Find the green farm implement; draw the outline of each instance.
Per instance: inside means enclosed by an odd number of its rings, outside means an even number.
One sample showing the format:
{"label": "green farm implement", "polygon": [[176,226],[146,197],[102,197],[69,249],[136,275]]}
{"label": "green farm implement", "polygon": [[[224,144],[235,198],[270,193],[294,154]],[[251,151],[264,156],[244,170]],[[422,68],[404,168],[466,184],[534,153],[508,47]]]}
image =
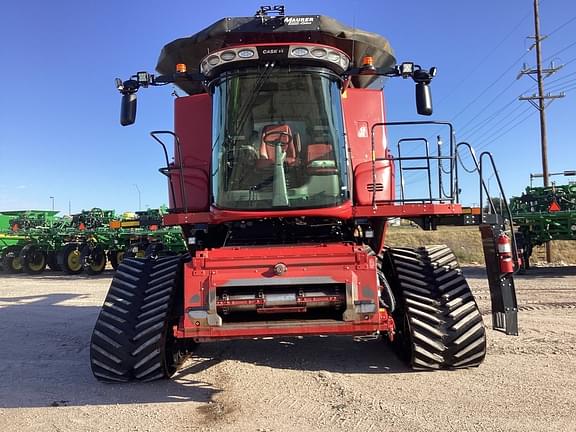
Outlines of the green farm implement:
{"label": "green farm implement", "polygon": [[45,267],[45,263],[37,263],[41,260],[29,246],[30,242],[29,232],[43,226],[50,226],[55,223],[56,211],[31,210],[25,211],[4,211],[0,213],[0,265],[6,272],[13,273],[17,273],[29,268],[34,269],[38,269],[38,264]]}
{"label": "green farm implement", "polygon": [[40,274],[47,268],[72,275],[84,272],[90,275],[94,275],[104,272],[108,261],[115,270],[125,256],[147,256],[167,255],[185,252],[186,247],[179,227],[165,227],[161,224],[165,209],[150,209],[142,212],[126,213],[119,218],[114,211],[95,208],[67,217],[55,217],[56,212],[27,211],[17,212],[6,212],[0,215],[0,261],[5,271],[15,273],[23,271],[29,274]]}
{"label": "green farm implement", "polygon": [[554,185],[550,187],[527,187],[524,193],[519,197],[513,197],[510,201],[510,206],[515,222],[518,227],[517,237],[520,249],[523,249],[524,263],[525,268],[529,268],[530,260],[534,247],[544,244],[551,240],[576,240],[576,183],[566,185]]}

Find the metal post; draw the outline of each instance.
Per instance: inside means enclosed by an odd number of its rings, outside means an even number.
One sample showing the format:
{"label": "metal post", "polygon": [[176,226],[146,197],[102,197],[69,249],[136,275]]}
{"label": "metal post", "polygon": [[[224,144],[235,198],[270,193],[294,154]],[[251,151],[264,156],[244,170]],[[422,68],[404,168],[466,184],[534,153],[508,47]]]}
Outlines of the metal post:
{"label": "metal post", "polygon": [[138,194],[138,209],[140,212],[141,208],[141,192],[137,184],[132,184],[136,187]]}
{"label": "metal post", "polygon": [[51,208],[53,212],[55,207],[54,197],[52,196],[48,197],[51,199]]}

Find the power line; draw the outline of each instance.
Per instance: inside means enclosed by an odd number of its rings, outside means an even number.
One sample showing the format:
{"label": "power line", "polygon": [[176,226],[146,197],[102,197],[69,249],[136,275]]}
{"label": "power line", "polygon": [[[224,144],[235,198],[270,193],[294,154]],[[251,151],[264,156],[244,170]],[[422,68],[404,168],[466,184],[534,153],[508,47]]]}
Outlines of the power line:
{"label": "power line", "polygon": [[[492,105],[492,103],[501,98],[502,94],[512,87],[515,83],[516,85],[516,80],[515,80],[502,90],[492,99],[486,104],[485,104],[481,110],[483,112],[484,110]],[[468,125],[476,120],[476,118],[472,118],[472,119],[463,125],[461,129],[465,129]]]}
{"label": "power line", "polygon": [[469,103],[461,110],[454,116],[452,117],[451,121],[453,121],[457,118],[471,106],[479,99],[488,91],[493,87],[511,70],[527,55],[528,51],[523,54],[510,65],[500,76],[487,87],[473,100]]}
{"label": "power line", "polygon": [[[505,114],[507,115],[499,117],[499,119],[492,122],[483,124],[481,127],[474,132],[470,132],[466,134],[461,134],[466,137],[469,142],[473,137],[477,135],[485,128],[490,127],[491,129],[495,129],[503,125],[505,127],[510,121],[510,117],[524,107],[520,104],[517,104],[515,108]],[[526,112],[526,110],[522,112]]]}
{"label": "power line", "polygon": [[543,60],[541,61],[545,62],[553,58],[557,55],[563,52],[576,45],[576,42],[574,42],[570,44],[562,49],[547,57]]}
{"label": "power line", "polygon": [[524,117],[518,123],[511,126],[504,132],[498,131],[494,133],[483,141],[481,141],[477,148],[478,150],[481,148],[487,147],[490,143],[495,141],[522,123],[529,118],[532,114],[525,116],[524,115],[532,110],[531,107],[526,107],[526,109],[512,119],[507,122],[502,128],[503,129],[517,120],[522,117]]}
{"label": "power line", "polygon": [[576,21],[576,16],[574,16],[566,22],[562,24],[551,32],[552,33],[548,33],[547,37],[549,37],[556,33],[570,23]]}
{"label": "power line", "polygon": [[[496,51],[509,37],[513,35],[515,31],[519,28],[530,15],[532,13],[528,12],[508,34],[502,39],[498,43],[495,47],[491,49],[487,55],[474,67],[470,70],[478,70],[489,58],[493,56]],[[452,87],[452,90],[439,101],[437,105],[440,105],[447,99],[452,96],[459,87],[470,78],[474,75],[468,74],[465,78],[459,81],[456,85]]]}
{"label": "power line", "polygon": [[556,85],[551,86],[547,87],[547,90],[550,91],[559,91],[561,92],[564,86],[569,85],[570,85],[575,82],[576,82],[576,79],[572,79],[565,82],[556,84]]}
{"label": "power line", "polygon": [[572,76],[576,75],[576,72],[575,72],[568,74],[562,77],[560,77],[554,80],[549,81],[546,83],[550,84],[559,83],[557,82],[563,81]]}

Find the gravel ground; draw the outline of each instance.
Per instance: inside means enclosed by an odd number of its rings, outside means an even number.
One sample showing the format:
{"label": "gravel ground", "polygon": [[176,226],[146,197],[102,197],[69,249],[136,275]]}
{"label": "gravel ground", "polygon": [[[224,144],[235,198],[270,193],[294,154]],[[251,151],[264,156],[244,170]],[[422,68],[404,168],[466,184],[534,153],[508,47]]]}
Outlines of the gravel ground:
{"label": "gravel ground", "polygon": [[[233,341],[202,345],[195,356],[173,380],[146,384],[106,385],[96,381],[89,370],[89,340],[94,323],[110,282],[111,274],[94,278],[53,275],[31,276],[0,276],[0,431],[267,431],[563,431],[576,431],[576,267],[535,269],[516,280],[520,309],[520,337],[510,337],[488,329],[489,347],[487,360],[477,369],[445,372],[410,372],[381,341],[357,341],[343,337],[326,337]],[[490,312],[488,291],[482,268],[466,268],[465,272],[484,313]],[[490,325],[490,316],[485,314],[485,323]]]}

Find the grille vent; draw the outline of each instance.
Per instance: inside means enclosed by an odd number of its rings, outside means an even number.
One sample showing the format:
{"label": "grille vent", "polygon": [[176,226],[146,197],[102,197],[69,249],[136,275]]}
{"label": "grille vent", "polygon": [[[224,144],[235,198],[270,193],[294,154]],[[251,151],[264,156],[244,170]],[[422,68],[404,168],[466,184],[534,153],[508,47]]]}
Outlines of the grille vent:
{"label": "grille vent", "polygon": [[368,192],[380,192],[384,190],[383,184],[381,183],[370,183],[366,185],[366,188]]}

